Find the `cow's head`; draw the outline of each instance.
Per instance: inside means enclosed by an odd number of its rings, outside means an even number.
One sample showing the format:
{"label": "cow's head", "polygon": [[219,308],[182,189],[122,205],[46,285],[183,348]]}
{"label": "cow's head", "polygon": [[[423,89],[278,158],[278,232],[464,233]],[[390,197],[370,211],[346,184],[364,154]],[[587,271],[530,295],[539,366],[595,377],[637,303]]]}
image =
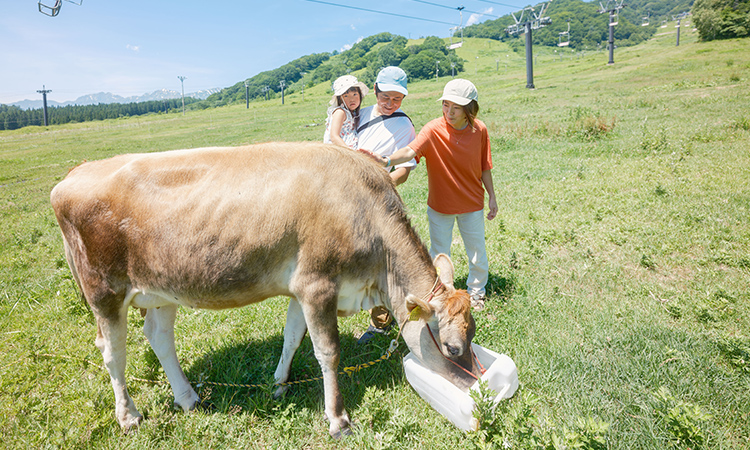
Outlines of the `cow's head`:
{"label": "cow's head", "polygon": [[418,314],[434,331],[434,335],[441,353],[448,358],[455,360],[463,360],[462,356],[470,354],[470,345],[475,333],[475,323],[471,313],[471,305],[470,298],[466,290],[458,290],[453,287],[454,268],[449,258],[445,254],[439,254],[434,261],[443,290],[437,288],[437,295],[418,298],[413,295],[407,296],[406,301],[407,308],[415,319]]}

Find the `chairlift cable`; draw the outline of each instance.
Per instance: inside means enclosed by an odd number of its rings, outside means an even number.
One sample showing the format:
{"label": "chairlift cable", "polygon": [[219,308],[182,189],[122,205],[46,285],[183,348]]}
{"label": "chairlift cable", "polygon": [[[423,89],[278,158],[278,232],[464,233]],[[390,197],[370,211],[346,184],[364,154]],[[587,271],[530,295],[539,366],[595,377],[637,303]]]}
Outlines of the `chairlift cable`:
{"label": "chairlift cable", "polygon": [[515,5],[505,4],[503,3],[486,0],[476,0],[482,2],[499,5],[500,6],[504,6],[513,8],[520,9],[521,7]]}
{"label": "chairlift cable", "polygon": [[305,0],[309,2],[322,4],[357,10],[399,17],[410,19],[442,24],[454,25],[454,23],[429,19],[418,17],[399,14],[375,10],[347,5],[323,1],[317,0]]}
{"label": "chairlift cable", "polygon": [[478,14],[496,18],[500,18],[501,17],[491,14],[475,11],[467,10],[462,6],[458,8],[444,5],[431,2],[423,0],[410,0],[415,2],[429,5],[448,9],[452,10],[456,10],[463,11],[474,14]]}

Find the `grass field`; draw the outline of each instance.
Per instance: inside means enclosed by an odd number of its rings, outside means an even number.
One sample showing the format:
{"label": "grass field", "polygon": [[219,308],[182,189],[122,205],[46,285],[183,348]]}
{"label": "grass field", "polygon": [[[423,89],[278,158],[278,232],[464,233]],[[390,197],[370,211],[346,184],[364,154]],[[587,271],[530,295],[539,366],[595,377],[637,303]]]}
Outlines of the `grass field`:
{"label": "grass field", "polygon": [[[558,55],[549,49],[536,48],[535,90],[527,90],[524,59],[496,41],[468,40],[460,52],[480,93],[481,117],[490,128],[499,214],[486,228],[491,270],[488,307],[477,315],[477,343],[512,357],[519,368],[519,393],[485,416],[482,432],[467,434],[459,431],[418,397],[405,379],[400,361],[406,346],[391,359],[341,381],[346,408],[358,423],[354,435],[341,441],[330,440],[322,413],[322,385],[316,382],[294,388],[281,401],[272,401],[269,388],[227,388],[203,383],[197,391],[214,408],[189,414],[173,411],[169,385],[130,380],[130,393],[146,419],[137,433],[123,436],[114,418],[113,394],[94,341],[94,317],[81,301],[64,259],[59,232],[49,202],[49,191],[77,163],[123,153],[272,141],[321,140],[328,96],[323,85],[287,97],[284,107],[276,100],[175,115],[160,115],[0,132],[0,448],[295,448],[387,449],[482,448],[744,449],[750,444],[750,39],[698,44],[695,33],[684,27],[679,48],[672,27],[641,46],[617,49],[612,67],[604,50]],[[181,310],[176,327],[178,355],[191,381],[270,384],[281,346],[287,299],[275,298],[254,307],[218,312]],[[157,381],[166,379],[140,328],[143,320],[134,310],[129,317],[128,376]],[[446,80],[412,83],[403,107],[418,128],[441,113],[436,101]],[[385,338],[362,350],[354,343],[368,321],[365,313],[340,320],[344,365],[377,359],[389,343]],[[420,236],[427,242],[425,169],[420,166],[400,189]],[[317,376],[319,370],[307,337],[292,366],[295,379]],[[468,266],[459,237],[453,250],[458,285],[464,284]]]}

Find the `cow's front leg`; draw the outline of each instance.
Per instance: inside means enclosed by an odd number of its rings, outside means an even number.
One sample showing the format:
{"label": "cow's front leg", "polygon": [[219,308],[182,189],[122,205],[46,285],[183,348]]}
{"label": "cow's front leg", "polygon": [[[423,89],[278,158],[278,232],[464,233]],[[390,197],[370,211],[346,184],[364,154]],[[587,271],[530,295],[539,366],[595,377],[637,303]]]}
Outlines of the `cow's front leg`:
{"label": "cow's front leg", "polygon": [[316,357],[321,367],[324,385],[325,405],[325,413],[330,423],[329,432],[334,438],[339,438],[345,434],[351,434],[351,422],[343,404],[343,400],[339,388],[337,376],[340,353],[340,344],[337,323],[336,299],[335,296],[320,303],[321,297],[315,298],[314,303],[303,303],[302,307],[314,349]]}
{"label": "cow's front leg", "polygon": [[176,406],[180,407],[185,411],[189,411],[195,408],[200,399],[193,389],[180,366],[176,353],[174,337],[174,326],[177,310],[177,305],[171,305],[148,309],[144,323],[144,333],[158,358],[166,374],[172,388]]}
{"label": "cow's front leg", "polygon": [[[291,298],[287,313],[286,324],[284,330],[284,344],[281,356],[276,370],[274,376],[276,383],[285,383],[289,378],[291,365],[293,357],[295,353],[302,341],[307,331],[307,326],[302,309],[296,299]],[[274,398],[279,398],[288,390],[288,386],[279,386],[274,394]]]}
{"label": "cow's front leg", "polygon": [[95,342],[103,357],[104,364],[108,371],[111,379],[111,383],[114,391],[116,407],[115,412],[118,423],[126,433],[140,424],[143,418],[137,409],[127,390],[125,372],[127,354],[126,349],[127,325],[127,309],[118,316],[106,318],[96,315],[97,327],[97,336]]}

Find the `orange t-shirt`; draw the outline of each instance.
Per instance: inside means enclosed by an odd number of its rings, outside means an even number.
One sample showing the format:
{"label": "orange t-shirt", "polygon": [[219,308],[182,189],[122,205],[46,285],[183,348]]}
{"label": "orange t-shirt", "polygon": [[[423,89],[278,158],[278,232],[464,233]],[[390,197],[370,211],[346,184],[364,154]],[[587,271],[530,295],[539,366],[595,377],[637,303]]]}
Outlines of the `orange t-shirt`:
{"label": "orange t-shirt", "polygon": [[445,214],[460,214],[484,210],[485,192],[481,177],[483,171],[492,169],[491,151],[487,128],[481,121],[475,119],[475,128],[468,126],[461,130],[456,130],[441,117],[431,121],[422,128],[416,138],[409,146],[416,154],[417,163],[423,156],[426,160],[428,176],[428,205],[435,211]]}

